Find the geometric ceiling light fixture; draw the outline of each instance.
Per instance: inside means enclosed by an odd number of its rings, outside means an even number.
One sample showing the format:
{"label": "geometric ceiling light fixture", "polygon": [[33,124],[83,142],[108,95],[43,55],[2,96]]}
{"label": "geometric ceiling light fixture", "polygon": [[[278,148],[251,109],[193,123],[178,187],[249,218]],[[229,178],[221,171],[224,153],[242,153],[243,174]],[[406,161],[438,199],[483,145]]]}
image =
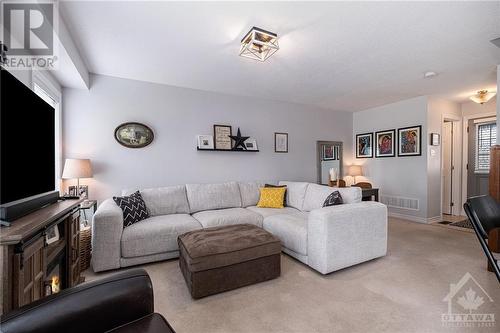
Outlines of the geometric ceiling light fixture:
{"label": "geometric ceiling light fixture", "polygon": [[264,61],[274,54],[279,48],[277,34],[255,27],[253,27],[243,38],[241,41],[240,53],[239,54],[240,56],[245,57],[256,60]]}
{"label": "geometric ceiling light fixture", "polygon": [[493,92],[489,92],[486,90],[482,90],[480,91],[479,91],[474,95],[469,98],[476,103],[481,104],[483,104],[487,102],[493,97],[497,94]]}

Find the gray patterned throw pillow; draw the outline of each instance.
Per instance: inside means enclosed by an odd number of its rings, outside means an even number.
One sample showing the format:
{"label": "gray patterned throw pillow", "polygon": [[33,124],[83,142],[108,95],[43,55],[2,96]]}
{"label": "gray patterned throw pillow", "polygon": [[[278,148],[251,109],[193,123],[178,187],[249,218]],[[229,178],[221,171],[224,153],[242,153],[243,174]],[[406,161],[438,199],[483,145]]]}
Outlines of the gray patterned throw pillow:
{"label": "gray patterned throw pillow", "polygon": [[325,207],[343,204],[343,200],[341,195],[340,195],[339,191],[334,191],[327,197],[323,204],[323,207]]}
{"label": "gray patterned throw pillow", "polygon": [[113,197],[113,199],[118,206],[122,209],[123,215],[123,219],[124,227],[127,227],[133,224],[145,219],[149,217],[149,213],[147,209],[146,205],[139,191],[137,191],[129,196],[117,197]]}

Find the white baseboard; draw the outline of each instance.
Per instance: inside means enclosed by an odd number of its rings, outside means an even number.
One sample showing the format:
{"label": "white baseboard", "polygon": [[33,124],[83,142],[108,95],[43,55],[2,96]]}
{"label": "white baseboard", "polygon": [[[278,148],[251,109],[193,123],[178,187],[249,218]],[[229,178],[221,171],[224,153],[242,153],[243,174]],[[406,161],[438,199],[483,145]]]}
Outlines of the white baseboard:
{"label": "white baseboard", "polygon": [[428,218],[421,217],[403,214],[391,212],[388,212],[388,216],[403,219],[414,222],[423,223],[427,224],[439,222],[443,219],[439,216]]}

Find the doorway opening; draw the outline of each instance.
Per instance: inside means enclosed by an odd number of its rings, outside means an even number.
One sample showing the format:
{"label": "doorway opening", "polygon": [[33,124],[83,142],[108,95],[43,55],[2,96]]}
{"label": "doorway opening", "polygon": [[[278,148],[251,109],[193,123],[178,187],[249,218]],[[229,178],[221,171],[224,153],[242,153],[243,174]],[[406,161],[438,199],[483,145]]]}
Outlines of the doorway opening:
{"label": "doorway opening", "polygon": [[444,116],[442,120],[441,139],[440,146],[441,144],[441,211],[443,221],[453,223],[461,221],[461,207],[460,203],[461,191],[461,160],[462,156],[461,145],[461,118],[457,116]]}
{"label": "doorway opening", "polygon": [[443,124],[442,137],[442,154],[443,158],[442,169],[443,184],[442,207],[442,214],[453,215],[453,209],[454,203],[452,199],[453,195],[453,171],[454,167],[453,160],[453,122],[445,120]]}

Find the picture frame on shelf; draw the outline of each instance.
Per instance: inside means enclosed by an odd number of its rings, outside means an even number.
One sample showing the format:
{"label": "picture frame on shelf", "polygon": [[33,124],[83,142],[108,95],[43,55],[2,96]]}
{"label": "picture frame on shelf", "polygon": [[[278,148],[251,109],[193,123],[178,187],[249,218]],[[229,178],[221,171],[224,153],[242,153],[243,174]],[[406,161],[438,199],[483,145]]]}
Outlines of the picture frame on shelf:
{"label": "picture frame on shelf", "polygon": [[232,148],[232,141],[230,137],[232,134],[232,127],[229,125],[214,125],[214,143],[215,149],[224,150],[231,150]]}
{"label": "picture frame on shelf", "polygon": [[276,132],[274,133],[275,151],[277,153],[288,153],[288,133],[282,133]]}
{"label": "picture frame on shelf", "polygon": [[198,149],[214,149],[214,139],[212,135],[198,135],[197,138],[197,145]]}
{"label": "picture frame on shelf", "polygon": [[78,197],[77,187],[75,186],[68,186],[68,195],[72,197]]}
{"label": "picture frame on shelf", "polygon": [[80,185],[79,188],[78,196],[81,198],[89,199],[88,198],[88,185]]}
{"label": "picture frame on shelf", "polygon": [[375,158],[389,157],[393,157],[396,155],[395,150],[396,149],[395,142],[395,129],[379,131],[375,132]]}
{"label": "picture frame on shelf", "polygon": [[402,157],[407,156],[422,156],[422,138],[421,134],[422,130],[422,125],[417,126],[413,126],[401,128],[398,128],[398,156]]}
{"label": "picture frame on shelf", "polygon": [[360,134],[356,134],[356,158],[373,158],[373,133],[364,133]]}
{"label": "picture frame on shelf", "polygon": [[246,140],[245,140],[244,144],[247,150],[255,151],[258,150],[257,140],[251,137]]}

